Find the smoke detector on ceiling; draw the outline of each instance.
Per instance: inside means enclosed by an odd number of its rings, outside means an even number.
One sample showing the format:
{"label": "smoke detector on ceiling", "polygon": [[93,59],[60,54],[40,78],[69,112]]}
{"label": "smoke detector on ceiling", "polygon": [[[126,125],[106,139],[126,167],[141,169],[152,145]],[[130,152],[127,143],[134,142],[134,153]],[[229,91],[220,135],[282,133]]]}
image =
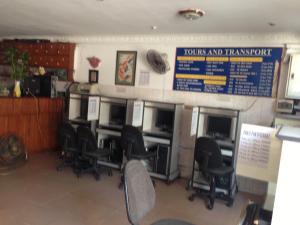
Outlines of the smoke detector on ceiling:
{"label": "smoke detector on ceiling", "polygon": [[203,10],[199,9],[184,9],[186,10],[181,10],[177,13],[180,13],[178,14],[189,20],[194,20],[199,19],[199,18],[204,16],[205,14],[205,12]]}

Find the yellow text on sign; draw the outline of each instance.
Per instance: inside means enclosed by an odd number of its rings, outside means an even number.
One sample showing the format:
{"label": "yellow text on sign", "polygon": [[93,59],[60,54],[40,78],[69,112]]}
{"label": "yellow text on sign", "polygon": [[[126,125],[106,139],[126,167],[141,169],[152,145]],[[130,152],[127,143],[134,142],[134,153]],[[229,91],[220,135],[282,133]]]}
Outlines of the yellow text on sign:
{"label": "yellow text on sign", "polygon": [[263,58],[261,57],[230,57],[230,62],[263,62]]}
{"label": "yellow text on sign", "polygon": [[204,84],[209,85],[224,85],[222,86],[226,85],[226,81],[211,80],[204,80]]}
{"label": "yellow text on sign", "polygon": [[205,61],[205,57],[190,56],[178,56],[177,59],[179,61]]}
{"label": "yellow text on sign", "polygon": [[215,75],[217,76],[208,75],[192,74],[176,74],[176,78],[189,79],[206,80],[215,80],[226,81],[226,76],[219,76]]}

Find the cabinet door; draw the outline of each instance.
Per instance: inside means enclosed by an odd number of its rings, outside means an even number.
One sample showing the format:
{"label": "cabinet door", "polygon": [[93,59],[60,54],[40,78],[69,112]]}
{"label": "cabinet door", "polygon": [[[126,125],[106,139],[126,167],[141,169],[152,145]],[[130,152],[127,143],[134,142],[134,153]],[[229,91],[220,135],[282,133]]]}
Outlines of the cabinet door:
{"label": "cabinet door", "polygon": [[47,55],[51,55],[53,56],[57,55],[58,48],[56,43],[46,43],[45,46],[45,52]]}
{"label": "cabinet door", "polygon": [[67,68],[69,64],[69,60],[68,57],[64,56],[57,56],[55,57],[54,58],[54,66],[57,68]]}
{"label": "cabinet door", "polygon": [[57,46],[57,55],[69,55],[70,53],[70,44],[68,43],[58,43]]}
{"label": "cabinet door", "polygon": [[289,74],[287,82],[286,95],[287,98],[296,99],[300,99],[300,54],[296,54],[292,56],[291,57],[290,66],[289,70]]}
{"label": "cabinet door", "polygon": [[45,44],[43,43],[36,43],[34,47],[34,54],[39,55],[43,55],[45,52]]}

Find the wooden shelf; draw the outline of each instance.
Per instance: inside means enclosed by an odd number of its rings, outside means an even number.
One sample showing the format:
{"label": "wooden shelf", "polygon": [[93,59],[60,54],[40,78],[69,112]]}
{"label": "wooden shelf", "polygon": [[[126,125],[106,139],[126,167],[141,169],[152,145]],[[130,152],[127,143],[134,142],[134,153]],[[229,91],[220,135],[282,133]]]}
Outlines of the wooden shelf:
{"label": "wooden shelf", "polygon": [[29,56],[29,66],[33,66],[35,67],[42,66],[46,68],[51,68],[66,69],[68,74],[68,80],[73,82],[74,60],[75,44],[73,43],[52,42],[40,43],[28,42],[24,41],[5,40],[5,41],[0,42],[0,64],[4,65],[6,64],[5,59],[5,52],[7,48],[14,47],[22,52],[28,52]]}

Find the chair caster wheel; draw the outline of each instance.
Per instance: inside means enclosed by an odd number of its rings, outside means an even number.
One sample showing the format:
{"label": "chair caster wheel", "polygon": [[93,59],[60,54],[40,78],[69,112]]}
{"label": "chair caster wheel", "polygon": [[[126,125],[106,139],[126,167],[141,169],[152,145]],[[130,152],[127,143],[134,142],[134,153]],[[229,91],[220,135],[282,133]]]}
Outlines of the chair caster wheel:
{"label": "chair caster wheel", "polygon": [[100,179],[100,175],[99,174],[95,174],[94,176],[96,181],[99,181]]}
{"label": "chair caster wheel", "polygon": [[191,188],[191,183],[192,182],[188,181],[185,187],[185,188],[188,192]]}
{"label": "chair caster wheel", "polygon": [[81,177],[81,173],[78,171],[75,173],[77,178],[80,178]]}
{"label": "chair caster wheel", "polygon": [[230,199],[226,204],[227,207],[232,207],[233,205],[233,201],[234,203],[233,199]]}
{"label": "chair caster wheel", "polygon": [[207,209],[212,210],[213,208],[213,206],[209,201],[206,206]]}
{"label": "chair caster wheel", "polygon": [[192,202],[193,200],[194,202],[195,197],[192,195],[188,197],[188,200]]}

